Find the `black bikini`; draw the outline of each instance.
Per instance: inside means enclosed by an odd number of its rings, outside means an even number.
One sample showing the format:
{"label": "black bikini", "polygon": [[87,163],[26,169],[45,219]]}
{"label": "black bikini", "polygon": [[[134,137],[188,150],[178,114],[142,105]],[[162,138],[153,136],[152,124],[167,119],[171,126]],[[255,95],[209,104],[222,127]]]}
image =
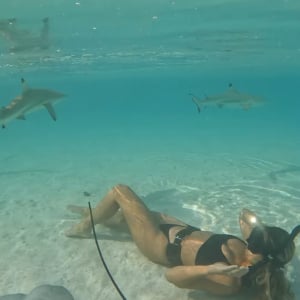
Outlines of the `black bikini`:
{"label": "black bikini", "polygon": [[[201,229],[189,225],[185,226],[176,224],[161,224],[160,229],[166,236],[169,242],[167,246],[166,252],[169,262],[174,266],[182,265],[181,256],[181,243],[184,238],[190,234],[195,231],[201,231]],[[212,234],[199,249],[196,256],[195,261],[195,265],[209,265],[218,262],[223,262],[229,264],[221,249],[222,245],[226,243],[230,239],[236,239],[241,240],[237,237],[232,235],[222,234]],[[170,244],[169,235],[169,229],[175,226],[181,226],[184,228],[176,234],[174,242]],[[246,242],[240,240],[244,243]]]}
{"label": "black bikini", "polygon": [[[181,243],[185,236],[189,235],[193,232],[195,231],[199,231],[200,229],[189,225],[185,226],[176,224],[160,224],[160,230],[164,233],[167,238],[169,242],[166,249],[166,254],[168,259],[170,263],[174,266],[182,265],[181,256]],[[184,228],[183,229],[179,231],[176,235],[173,243],[170,242],[169,237],[169,229],[175,226],[179,226]]]}
{"label": "black bikini", "polygon": [[223,262],[229,264],[230,264],[227,259],[224,255],[222,251],[222,245],[227,243],[226,242],[230,239],[236,239],[242,241],[244,244],[245,242],[235,236],[226,234],[212,234],[199,249],[196,256],[195,263],[197,265],[208,265],[213,264],[219,262]]}

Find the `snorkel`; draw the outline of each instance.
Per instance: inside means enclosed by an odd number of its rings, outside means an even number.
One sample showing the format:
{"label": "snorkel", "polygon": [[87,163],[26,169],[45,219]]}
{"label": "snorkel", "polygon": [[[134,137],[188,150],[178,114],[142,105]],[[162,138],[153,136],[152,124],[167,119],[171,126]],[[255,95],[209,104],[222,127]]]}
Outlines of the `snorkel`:
{"label": "snorkel", "polygon": [[299,225],[295,227],[290,234],[290,236],[288,242],[290,242],[294,240],[296,236],[300,233],[300,225]]}

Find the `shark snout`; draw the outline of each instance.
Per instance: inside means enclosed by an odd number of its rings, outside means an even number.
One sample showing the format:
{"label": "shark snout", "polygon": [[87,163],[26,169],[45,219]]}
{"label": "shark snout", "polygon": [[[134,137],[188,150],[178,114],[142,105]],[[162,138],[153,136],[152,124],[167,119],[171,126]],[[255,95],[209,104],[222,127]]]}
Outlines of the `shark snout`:
{"label": "shark snout", "polygon": [[67,95],[63,93],[57,92],[57,96],[56,94],[57,98],[63,98],[67,97]]}
{"label": "shark snout", "polygon": [[47,95],[44,97],[50,99],[54,100],[64,98],[68,96],[64,93],[59,92],[55,91],[48,91],[48,95]]}

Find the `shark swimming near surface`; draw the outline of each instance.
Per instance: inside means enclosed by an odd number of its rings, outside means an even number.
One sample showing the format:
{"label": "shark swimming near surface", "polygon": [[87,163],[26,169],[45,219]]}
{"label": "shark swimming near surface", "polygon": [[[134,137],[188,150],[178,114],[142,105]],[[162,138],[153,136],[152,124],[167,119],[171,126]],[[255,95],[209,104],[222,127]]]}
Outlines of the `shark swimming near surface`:
{"label": "shark swimming near surface", "polygon": [[28,86],[23,78],[21,79],[22,89],[22,93],[11,101],[7,106],[0,108],[0,124],[2,124],[2,128],[5,128],[7,123],[15,119],[26,120],[25,115],[34,111],[41,108],[46,108],[54,122],[57,119],[55,111],[53,107],[53,103],[66,96],[65,94],[56,91],[45,89],[36,89],[28,87]]}
{"label": "shark swimming near surface", "polygon": [[48,49],[50,45],[49,38],[49,18],[45,18],[42,20],[43,24],[40,34],[35,34],[30,31],[23,29],[18,27],[16,18],[10,18],[12,19],[0,20],[0,34],[10,45],[9,51],[13,53],[20,52],[28,50],[41,49]]}
{"label": "shark swimming near surface", "polygon": [[192,97],[192,101],[196,104],[199,114],[203,108],[207,106],[216,106],[220,108],[226,106],[235,106],[240,107],[246,110],[250,109],[251,107],[260,105],[264,103],[264,99],[262,97],[256,96],[251,95],[239,92],[238,90],[234,88],[232,84],[230,83],[227,90],[223,93],[210,96],[205,96],[205,98],[201,99],[192,94],[190,94]]}

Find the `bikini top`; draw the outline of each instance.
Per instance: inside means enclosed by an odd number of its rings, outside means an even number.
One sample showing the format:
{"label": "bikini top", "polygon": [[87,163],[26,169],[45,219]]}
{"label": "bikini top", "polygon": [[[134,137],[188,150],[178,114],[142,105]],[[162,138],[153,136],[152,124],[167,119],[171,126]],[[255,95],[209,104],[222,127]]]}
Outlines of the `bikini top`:
{"label": "bikini top", "polygon": [[219,262],[223,262],[229,264],[230,264],[227,259],[224,255],[222,251],[222,245],[227,243],[226,242],[230,239],[235,239],[239,240],[245,244],[245,242],[237,237],[232,235],[224,234],[212,234],[199,249],[196,256],[195,261],[195,265],[208,265],[213,264]]}
{"label": "bikini top", "polygon": [[[199,249],[196,255],[195,261],[195,265],[208,265],[213,264],[219,262],[223,262],[229,264],[228,260],[224,255],[222,251],[222,245],[226,243],[230,239],[237,239],[246,244],[244,241],[235,236],[226,234],[213,234],[205,241]],[[180,230],[176,235],[173,243],[169,242],[167,246],[166,252],[169,262],[174,266],[182,265],[181,256],[181,243],[184,238],[190,234],[195,231],[200,231],[200,229],[189,225]],[[179,225],[173,224],[161,224],[160,228],[168,238],[168,232],[171,227]]]}

